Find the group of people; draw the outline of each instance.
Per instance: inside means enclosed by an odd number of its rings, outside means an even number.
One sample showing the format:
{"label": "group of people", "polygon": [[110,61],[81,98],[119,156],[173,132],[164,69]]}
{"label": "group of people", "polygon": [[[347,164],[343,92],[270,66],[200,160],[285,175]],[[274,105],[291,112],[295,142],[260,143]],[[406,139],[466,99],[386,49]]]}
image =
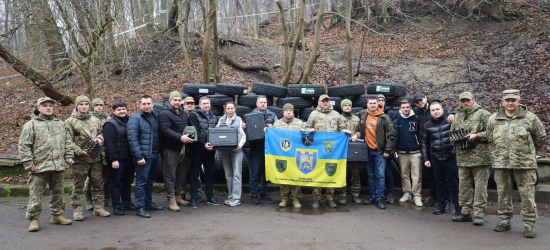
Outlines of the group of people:
{"label": "group of people", "polygon": [[[392,157],[397,158],[401,166],[403,193],[400,202],[413,202],[418,206],[437,206],[433,213],[438,215],[449,211],[451,202],[455,208],[454,222],[472,222],[476,225],[483,225],[487,200],[487,186],[490,165],[494,167],[498,193],[498,213],[501,220],[494,230],[500,232],[510,230],[510,221],[513,214],[511,199],[512,180],[516,181],[521,197],[525,237],[535,237],[534,225],[537,215],[534,193],[535,173],[537,166],[535,154],[546,142],[545,129],[539,119],[522,105],[518,90],[506,90],[503,95],[502,104],[494,115],[482,109],[470,91],[459,94],[457,111],[449,112],[442,103],[419,94],[414,97],[414,109],[408,99],[402,99],[398,113],[385,106],[385,95],[369,98],[365,110],[352,114],[352,101],[346,98],[340,102],[342,114],[335,111],[328,95],[319,96],[317,109],[312,112],[305,123],[295,117],[293,104],[284,104],[281,120],[267,108],[267,97],[258,96],[255,112],[262,112],[268,122],[265,129],[276,128],[314,132],[319,131],[348,133],[351,141],[363,140],[368,148],[368,160],[366,166],[370,196],[362,202],[359,196],[361,190],[360,171],[362,163],[348,162],[347,166],[351,177],[350,191],[353,203],[371,205],[384,209],[384,185],[387,189],[386,203],[394,203],[393,177],[385,162]],[[104,209],[105,200],[111,201],[114,215],[123,215],[128,211],[135,211],[138,217],[149,218],[151,210],[164,210],[163,206],[156,205],[152,199],[152,189],[160,160],[168,209],[172,211],[180,211],[180,206],[199,207],[201,180],[205,185],[206,204],[220,205],[214,197],[213,181],[215,150],[208,140],[208,129],[221,126],[235,127],[238,131],[238,148],[221,150],[221,157],[229,194],[224,205],[235,206],[241,205],[243,148],[246,142],[246,122],[236,114],[236,105],[230,101],[224,105],[224,116],[218,117],[210,110],[210,99],[206,96],[200,97],[198,110],[192,97],[183,98],[177,90],[169,94],[169,103],[158,113],[153,110],[153,98],[147,94],[140,97],[140,111],[129,117],[126,103],[119,101],[112,102],[112,119],[103,110],[104,104],[101,99],[90,100],[85,96],[78,96],[72,116],[63,123],[53,112],[55,100],[45,97],[38,100],[31,120],[24,125],[19,142],[19,150],[22,163],[30,173],[28,182],[30,193],[27,217],[30,222],[29,231],[38,231],[42,195],[47,184],[51,189],[51,224],[72,224],[71,220],[64,218],[63,184],[64,170],[72,167],[74,183],[72,194],[73,220],[84,221],[83,204],[85,183],[89,182],[93,215],[105,217],[111,214]],[[273,201],[266,191],[264,139],[250,141],[250,202],[257,205],[260,200]],[[281,208],[290,204],[300,209],[300,186],[281,185]],[[99,156],[81,148],[83,144],[90,141],[105,149],[104,154]],[[327,207],[335,208],[339,205],[334,201],[335,188],[325,188]],[[423,178],[430,187],[430,197],[425,205],[422,201],[421,192]],[[313,209],[320,208],[321,188],[313,188]],[[347,187],[339,189],[339,204],[347,204]],[[188,168],[190,172],[190,200],[186,200],[186,184]],[[457,139],[452,132],[460,129],[467,130],[468,134]],[[135,206],[131,199],[131,186],[135,178]],[[110,192],[104,192],[108,184]]]}

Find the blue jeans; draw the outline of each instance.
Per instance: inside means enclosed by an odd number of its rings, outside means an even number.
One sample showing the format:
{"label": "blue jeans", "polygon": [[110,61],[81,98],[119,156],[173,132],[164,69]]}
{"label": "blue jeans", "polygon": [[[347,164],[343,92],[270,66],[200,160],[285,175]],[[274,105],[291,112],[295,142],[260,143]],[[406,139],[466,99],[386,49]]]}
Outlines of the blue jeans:
{"label": "blue jeans", "polygon": [[377,200],[382,199],[384,195],[385,175],[385,171],[386,159],[383,155],[383,153],[379,153],[377,150],[373,150],[369,149],[368,154],[367,171],[368,175],[368,179],[371,195],[373,197]]}
{"label": "blue jeans", "polygon": [[[250,172],[249,187],[250,191],[252,195],[258,195],[258,190],[260,195],[267,193],[267,188],[268,184],[265,177],[265,154],[257,152],[251,152],[250,157],[249,174]],[[258,187],[258,182],[260,182],[260,187]]]}
{"label": "blue jeans", "polygon": [[128,160],[124,161],[119,161],[119,169],[113,169],[111,164],[108,165],[111,174],[110,177],[110,188],[111,192],[110,192],[113,208],[122,209],[123,206],[128,207],[132,204],[131,197],[131,184],[133,183],[134,179],[135,168],[132,160]]}
{"label": "blue jeans", "polygon": [[149,158],[145,158],[146,164],[141,166],[137,164],[137,161],[134,163],[136,167],[136,177],[135,194],[136,208],[145,208],[152,203],[152,189],[159,163],[159,153],[153,155]]}
{"label": "blue jeans", "polygon": [[205,176],[204,180],[205,186],[205,194],[207,198],[213,198],[213,185],[214,171],[215,151],[213,150],[210,151],[205,149],[201,149],[197,147],[194,147],[192,153],[192,165],[190,183],[190,191],[191,199],[198,200],[198,194],[199,178],[202,167],[204,169]]}
{"label": "blue jeans", "polygon": [[[394,181],[393,174],[391,170],[391,163],[387,163],[385,169],[385,185],[387,190],[387,194],[390,195],[395,195],[394,187],[395,187]],[[394,157],[394,154],[391,154],[389,158],[386,159],[389,161]]]}
{"label": "blue jeans", "polygon": [[455,209],[460,208],[458,197],[459,188],[458,169],[456,158],[455,159],[445,160],[444,161],[432,160],[430,161],[433,171],[437,188],[437,196],[438,204],[440,208],[444,208],[446,204],[446,199],[449,195],[450,190],[450,197],[455,208]]}

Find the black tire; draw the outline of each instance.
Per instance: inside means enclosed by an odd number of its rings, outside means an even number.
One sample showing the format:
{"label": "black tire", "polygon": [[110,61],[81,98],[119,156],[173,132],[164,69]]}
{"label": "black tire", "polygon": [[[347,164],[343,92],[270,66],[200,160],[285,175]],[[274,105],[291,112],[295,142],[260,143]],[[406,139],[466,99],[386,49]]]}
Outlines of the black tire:
{"label": "black tire", "polygon": [[190,95],[194,100],[196,104],[200,104],[199,103],[200,98],[204,95]]}
{"label": "black tire", "polygon": [[332,104],[334,109],[335,110],[339,112],[341,111],[341,104],[342,98],[340,97],[330,97],[331,106]]}
{"label": "black tire", "polygon": [[252,108],[246,106],[236,105],[236,114],[243,119],[244,119],[244,115],[252,112]]}
{"label": "black tire", "polygon": [[405,96],[407,91],[406,86],[402,85],[404,84],[394,83],[373,82],[368,84],[367,89],[367,93],[370,94],[383,94],[387,96],[398,97]]}
{"label": "black tire", "polygon": [[212,95],[208,95],[206,96],[210,98],[210,103],[212,106],[216,106],[225,105],[226,102],[235,100],[234,99],[234,98],[224,94],[214,94]]}
{"label": "black tire", "polygon": [[[257,98],[261,95],[253,94],[250,94],[246,95],[242,95],[238,97],[238,104],[242,106],[246,106],[248,107],[255,108],[256,106]],[[271,96],[266,96],[268,106],[272,106],[273,104],[273,97]]]}
{"label": "black tire", "polygon": [[183,92],[190,95],[210,95],[215,94],[215,86],[210,84],[189,83],[188,83],[183,84]]}
{"label": "black tire", "polygon": [[230,95],[244,95],[248,94],[248,86],[246,85],[235,84],[223,83],[218,83],[215,88],[216,92],[216,93]]}
{"label": "black tire", "polygon": [[353,114],[355,114],[360,112],[365,109],[361,107],[352,107],[351,112]]}
{"label": "black tire", "polygon": [[268,106],[267,109],[276,114],[276,115],[278,119],[282,119],[283,118],[283,114],[284,112],[283,108],[282,108],[275,106]]}
{"label": "black tire", "polygon": [[159,112],[164,108],[165,104],[164,102],[156,102],[158,103],[154,103],[153,106],[153,111]]}
{"label": "black tire", "polygon": [[368,102],[368,99],[371,98],[375,98],[378,96],[374,94],[364,94],[360,96],[352,103],[352,107],[358,107],[365,108]]}
{"label": "black tire", "polygon": [[307,121],[307,118],[308,120],[310,114],[317,109],[315,108],[304,108],[299,111],[299,118]]}
{"label": "black tire", "polygon": [[365,87],[363,83],[359,83],[355,84],[351,84],[334,86],[328,88],[328,93],[329,97],[342,97],[358,95],[366,93],[365,92]]}
{"label": "black tire", "polygon": [[326,94],[326,91],[325,86],[321,85],[307,84],[292,84],[294,85],[289,85],[287,88],[287,95],[290,97],[318,97],[322,95],[322,94]]}
{"label": "black tire", "polygon": [[394,182],[394,185],[397,184],[401,183],[401,169],[399,161],[393,156],[390,156],[388,159],[390,166],[390,170],[391,170]]}
{"label": "black tire", "polygon": [[212,111],[214,115],[218,116],[222,116],[224,112],[223,113],[224,109],[223,111],[223,106],[215,105],[213,106],[211,106],[210,110]]}
{"label": "black tire", "polygon": [[286,103],[289,103],[293,105],[295,109],[305,108],[312,107],[312,100],[311,98],[293,97],[289,97],[285,98],[279,98],[277,101],[277,106],[282,108]]}
{"label": "black tire", "polygon": [[266,83],[254,82],[252,85],[252,92],[261,95],[267,95],[277,97],[286,97],[287,93],[287,88],[285,87],[270,83]]}

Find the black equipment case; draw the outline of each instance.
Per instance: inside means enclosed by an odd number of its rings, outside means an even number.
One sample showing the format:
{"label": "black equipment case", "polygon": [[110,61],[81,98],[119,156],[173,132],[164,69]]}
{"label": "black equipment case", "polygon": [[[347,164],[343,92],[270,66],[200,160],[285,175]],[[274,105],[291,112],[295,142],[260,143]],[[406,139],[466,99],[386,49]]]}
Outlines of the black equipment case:
{"label": "black equipment case", "polygon": [[238,147],[238,127],[222,126],[221,127],[211,128],[208,129],[208,134],[207,141],[216,149],[234,149]]}
{"label": "black equipment case", "polygon": [[246,125],[246,130],[247,140],[251,141],[263,139],[265,138],[264,127],[265,129],[266,123],[263,113],[248,113],[250,114],[245,114],[244,117]]}
{"label": "black equipment case", "polygon": [[348,148],[347,161],[350,162],[367,162],[368,160],[368,147],[365,141],[361,139],[359,139],[355,142],[349,141]]}

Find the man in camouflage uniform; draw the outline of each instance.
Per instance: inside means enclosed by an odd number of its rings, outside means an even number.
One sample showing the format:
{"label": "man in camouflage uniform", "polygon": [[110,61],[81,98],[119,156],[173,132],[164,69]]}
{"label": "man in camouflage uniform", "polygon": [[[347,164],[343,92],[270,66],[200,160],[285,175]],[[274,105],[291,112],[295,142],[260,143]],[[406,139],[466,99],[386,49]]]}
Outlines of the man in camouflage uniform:
{"label": "man in camouflage uniform", "polygon": [[503,232],[511,229],[511,219],[513,215],[512,198],[513,178],[516,182],[521,198],[523,221],[525,229],[524,234],[525,238],[534,238],[536,234],[534,228],[535,222],[538,217],[535,200],[535,184],[537,164],[536,159],[536,153],[546,142],[547,138],[544,126],[536,115],[528,111],[526,107],[520,104],[521,102],[519,90],[505,90],[503,93],[502,104],[495,113],[490,116],[487,127],[487,137],[493,148],[491,149],[498,195],[498,212],[501,222],[493,229],[498,232]]}
{"label": "man in camouflage uniform", "polygon": [[[483,226],[487,199],[487,187],[491,162],[488,143],[485,131],[487,123],[490,113],[477,104],[471,92],[464,92],[459,95],[459,100],[460,106],[456,109],[460,112],[455,117],[454,121],[451,125],[451,131],[455,131],[458,129],[468,130],[474,135],[469,138],[469,142],[475,147],[461,150],[457,150],[457,162],[459,169],[459,203],[462,207],[461,214],[453,217],[451,221],[458,222],[470,222],[474,221],[474,225],[479,226]],[[472,210],[474,218],[472,219]]]}
{"label": "man in camouflage uniform", "polygon": [[50,223],[55,224],[69,225],[73,222],[63,217],[65,206],[63,198],[64,186],[64,170],[70,167],[73,163],[73,153],[69,148],[68,141],[66,137],[64,124],[53,112],[53,106],[55,101],[46,96],[37,101],[37,109],[32,116],[31,120],[24,125],[19,139],[18,148],[21,160],[25,169],[29,172],[28,184],[29,188],[29,200],[26,215],[27,219],[31,221],[28,230],[34,232],[39,230],[39,218],[42,208],[42,197],[47,184],[50,189],[50,208],[52,216]]}
{"label": "man in camouflage uniform", "polygon": [[103,164],[102,159],[96,159],[92,157],[85,151],[80,148],[80,145],[89,137],[98,143],[103,144],[102,125],[98,119],[90,114],[90,101],[88,97],[84,96],[78,96],[75,102],[75,109],[70,117],[65,123],[68,140],[70,141],[70,147],[73,151],[75,156],[74,159],[75,164],[72,169],[74,184],[71,203],[74,210],[73,218],[76,222],[84,220],[83,209],[82,207],[84,191],[84,184],[86,177],[90,178],[93,206],[93,215],[105,217],[111,214],[103,209],[104,202],[102,172]]}
{"label": "man in camouflage uniform", "polygon": [[[351,131],[351,139],[354,143],[361,134],[359,130],[360,128],[360,119],[358,116],[351,114],[352,103],[350,99],[345,99],[341,101],[342,116],[347,119],[347,129]],[[361,204],[361,200],[358,198],[361,189],[360,176],[359,177],[361,163],[357,162],[347,162],[347,166],[351,173],[351,192],[354,204]],[[340,205],[347,205],[347,186],[340,189],[341,194],[340,199]]]}
{"label": "man in camouflage uniform", "polygon": [[[273,126],[275,128],[294,130],[304,130],[304,125],[302,121],[298,119],[294,118],[294,105],[288,103],[283,106],[283,118],[275,122]],[[299,201],[301,194],[301,190],[300,186],[290,185],[281,185],[281,191],[282,201],[279,203],[279,207],[285,207],[289,201],[290,196],[292,196],[292,203],[295,208],[301,208],[301,205]]]}
{"label": "man in camouflage uniform", "polygon": [[[104,104],[103,100],[99,98],[95,98],[92,102],[93,111],[91,111],[92,116],[98,118],[102,127],[111,117],[109,117],[108,113],[104,111]],[[102,171],[104,200],[106,206],[112,206],[110,194],[110,170],[105,161],[104,166]],[[86,210],[91,211],[93,210],[93,205],[91,195],[91,191],[89,183],[89,178],[86,178],[85,186],[86,202]]]}
{"label": "man in camouflage uniform", "polygon": [[[313,111],[308,118],[306,126],[306,131],[313,133],[317,131],[334,132],[344,132],[351,135],[351,131],[347,129],[347,120],[337,112],[333,110],[333,107],[330,103],[330,99],[328,95],[324,94],[319,97],[317,109]],[[326,202],[328,206],[332,208],[336,208],[337,204],[333,200],[334,188],[326,188]],[[321,195],[321,187],[314,187],[313,190],[313,208],[318,208]]]}

